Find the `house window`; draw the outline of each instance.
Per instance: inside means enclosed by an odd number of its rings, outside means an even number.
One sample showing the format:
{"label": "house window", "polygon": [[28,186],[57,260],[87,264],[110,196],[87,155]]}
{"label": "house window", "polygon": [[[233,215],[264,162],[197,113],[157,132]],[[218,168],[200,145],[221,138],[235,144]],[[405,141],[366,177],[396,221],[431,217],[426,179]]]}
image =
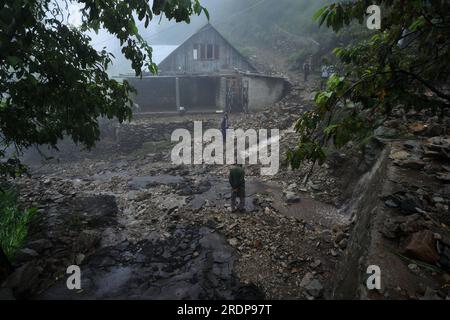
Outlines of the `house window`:
{"label": "house window", "polygon": [[193,47],[193,59],[196,60],[218,60],[220,57],[220,47],[219,45],[211,44],[194,44]]}
{"label": "house window", "polygon": [[198,52],[199,46],[198,44],[194,44],[193,53],[193,58],[194,60],[198,60]]}
{"label": "house window", "polygon": [[201,44],[200,47],[201,48],[200,51],[201,51],[200,58],[202,60],[206,60],[206,46],[205,44]]}
{"label": "house window", "polygon": [[219,60],[220,58],[220,49],[219,45],[214,45],[214,58],[215,60]]}
{"label": "house window", "polygon": [[214,46],[212,44],[208,44],[207,46],[207,50],[206,59],[208,60],[212,60],[214,56],[213,55],[213,50]]}

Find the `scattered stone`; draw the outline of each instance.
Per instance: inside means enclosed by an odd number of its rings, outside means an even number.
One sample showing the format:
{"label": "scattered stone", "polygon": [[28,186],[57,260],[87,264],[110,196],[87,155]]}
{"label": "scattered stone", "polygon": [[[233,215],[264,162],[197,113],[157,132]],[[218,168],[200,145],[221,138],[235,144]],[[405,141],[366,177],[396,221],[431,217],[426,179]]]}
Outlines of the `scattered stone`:
{"label": "scattered stone", "polygon": [[394,164],[401,167],[414,170],[420,170],[424,168],[426,164],[423,160],[418,160],[411,159],[407,160],[394,160]]}
{"label": "scattered stone", "polygon": [[343,250],[346,249],[346,248],[348,244],[348,240],[346,238],[342,239],[339,243],[339,247]]}
{"label": "scattered stone", "polygon": [[384,138],[395,138],[398,134],[397,130],[395,130],[395,129],[382,126],[380,126],[374,131],[374,135],[377,137]]}
{"label": "scattered stone", "polygon": [[311,273],[307,273],[303,278],[301,281],[300,286],[302,288],[310,295],[315,298],[320,298],[323,292],[323,287],[321,283],[316,279],[315,279],[313,274]]}
{"label": "scattered stone", "polygon": [[295,192],[290,191],[286,191],[285,194],[285,196],[287,203],[295,203],[300,202],[301,199],[300,198]]}
{"label": "scattered stone", "polygon": [[389,208],[398,208],[398,204],[394,201],[390,199],[385,201],[385,205]]}
{"label": "scattered stone", "polygon": [[391,159],[396,160],[403,160],[407,159],[410,155],[411,154],[407,152],[402,150],[403,151],[398,151],[391,154],[390,157]]}
{"label": "scattered stone", "polygon": [[231,238],[233,239],[229,239],[228,242],[231,246],[236,247],[238,244],[238,240],[235,238]]}
{"label": "scattered stone", "polygon": [[314,269],[320,266],[321,265],[321,261],[320,259],[316,259],[315,261],[310,264],[310,266]]}
{"label": "scattered stone", "polygon": [[86,256],[84,254],[80,253],[81,254],[77,254],[75,260],[75,261],[77,265],[81,265],[85,259]]}

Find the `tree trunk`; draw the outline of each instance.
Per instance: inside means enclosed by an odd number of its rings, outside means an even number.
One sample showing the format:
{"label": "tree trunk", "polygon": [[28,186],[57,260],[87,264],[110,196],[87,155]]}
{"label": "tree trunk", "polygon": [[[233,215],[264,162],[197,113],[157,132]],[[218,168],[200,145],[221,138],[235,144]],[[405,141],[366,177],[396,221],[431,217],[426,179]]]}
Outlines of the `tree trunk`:
{"label": "tree trunk", "polygon": [[10,263],[6,255],[0,245],[0,284],[5,280],[12,270],[12,268]]}

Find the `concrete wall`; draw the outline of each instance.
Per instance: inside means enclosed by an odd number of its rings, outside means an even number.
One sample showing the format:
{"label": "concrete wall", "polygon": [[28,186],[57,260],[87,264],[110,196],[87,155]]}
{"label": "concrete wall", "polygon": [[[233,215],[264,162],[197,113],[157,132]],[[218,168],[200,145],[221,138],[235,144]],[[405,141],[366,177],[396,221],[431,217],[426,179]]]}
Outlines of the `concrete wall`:
{"label": "concrete wall", "polygon": [[[226,106],[227,78],[230,78],[224,75],[220,76],[213,75],[209,76],[166,76],[142,78],[131,78],[127,79],[137,90],[137,94],[134,98],[134,102],[140,106],[138,112],[177,112],[180,106],[185,108],[186,111],[207,111],[214,112],[218,110],[225,110]],[[271,106],[282,98],[284,94],[286,84],[285,79],[281,78],[259,75],[248,74],[240,75],[236,73],[232,78],[239,79],[238,83],[248,80],[249,86],[249,111],[255,111],[260,110]]]}
{"label": "concrete wall", "polygon": [[139,112],[177,112],[176,89],[176,77],[151,77],[149,78],[131,78],[127,79],[133,87],[137,90],[137,94],[133,98],[134,102],[139,105]]}
{"label": "concrete wall", "polygon": [[211,111],[222,110],[225,97],[222,91],[222,78],[215,76],[185,76],[183,77],[164,77],[132,78],[126,79],[137,89],[137,94],[133,97],[133,101],[139,106],[138,113],[153,112],[178,112],[180,107],[184,107],[186,111]]}
{"label": "concrete wall", "polygon": [[285,90],[285,79],[281,78],[265,76],[255,75],[243,75],[243,81],[249,81],[249,110],[251,111],[260,110],[269,107],[278,101],[283,97]]}

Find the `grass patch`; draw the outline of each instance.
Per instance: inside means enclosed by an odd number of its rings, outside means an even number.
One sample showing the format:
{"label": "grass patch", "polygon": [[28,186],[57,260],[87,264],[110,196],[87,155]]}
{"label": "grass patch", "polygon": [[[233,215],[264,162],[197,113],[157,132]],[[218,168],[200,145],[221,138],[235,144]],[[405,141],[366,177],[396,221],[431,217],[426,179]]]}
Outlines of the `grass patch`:
{"label": "grass patch", "polygon": [[30,221],[36,213],[38,209],[34,208],[24,210],[19,207],[17,203],[17,194],[15,190],[11,188],[0,188],[0,245],[6,255],[10,261],[14,261],[14,256],[16,252],[23,244],[26,238],[28,231],[28,225]]}

